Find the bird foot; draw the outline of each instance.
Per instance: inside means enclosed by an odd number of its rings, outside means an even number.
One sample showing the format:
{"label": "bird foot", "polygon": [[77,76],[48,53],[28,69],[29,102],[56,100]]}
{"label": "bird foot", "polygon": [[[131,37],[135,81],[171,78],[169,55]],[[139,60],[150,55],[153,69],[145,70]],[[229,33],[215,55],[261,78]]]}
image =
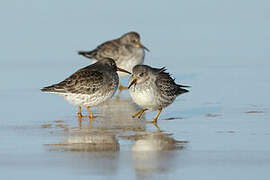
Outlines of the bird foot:
{"label": "bird foot", "polygon": [[154,121],[146,121],[143,123],[148,124],[153,124],[159,131],[160,129],[156,121],[152,120]]}
{"label": "bird foot", "polygon": [[120,85],[119,84],[119,89],[120,91],[125,90],[129,89],[128,88],[128,87]]}

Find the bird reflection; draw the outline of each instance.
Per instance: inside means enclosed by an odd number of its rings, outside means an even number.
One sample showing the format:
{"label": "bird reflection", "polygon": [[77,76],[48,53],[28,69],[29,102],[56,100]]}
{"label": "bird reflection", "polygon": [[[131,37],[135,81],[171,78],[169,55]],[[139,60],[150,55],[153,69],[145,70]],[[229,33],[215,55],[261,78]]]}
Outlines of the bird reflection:
{"label": "bird reflection", "polygon": [[140,120],[136,119],[137,118],[132,118],[132,114],[138,110],[138,106],[133,102],[131,98],[121,98],[117,97],[115,98],[110,100],[103,104],[98,106],[97,109],[97,113],[100,118],[100,120],[95,122],[95,123],[99,123],[99,126],[111,129],[127,130],[136,131],[144,131],[145,129],[145,116],[142,116]]}
{"label": "bird reflection", "polygon": [[59,143],[57,144],[53,144],[51,150],[71,151],[80,152],[92,152],[111,151],[118,151],[119,149],[119,144],[117,139],[115,135],[115,133],[99,129],[72,129],[67,138]]}
{"label": "bird reflection", "polygon": [[[118,166],[120,161],[125,164],[131,164],[138,178],[144,178],[147,176],[162,172],[167,172],[172,168],[175,163],[177,150],[182,150],[185,146],[187,142],[174,139],[171,134],[163,132],[160,129],[157,125],[153,133],[153,128],[149,129],[144,116],[139,120],[135,118],[132,118],[132,114],[138,110],[138,108],[130,99],[120,98],[115,98],[104,104],[97,107],[96,114],[98,115],[91,127],[83,125],[74,127],[66,125],[62,129],[66,138],[57,144],[52,144],[48,147],[51,151],[74,152],[77,153],[67,153],[69,162],[70,160],[73,165],[75,162],[77,169],[82,169],[88,172],[100,174],[116,174],[119,168]],[[124,153],[126,151],[120,151],[120,143],[131,143],[131,156]],[[59,123],[64,123],[64,121],[58,122],[55,121],[56,125],[44,126],[50,128],[56,127],[57,128],[52,130],[59,130]]]}
{"label": "bird reflection", "polygon": [[133,165],[137,176],[142,178],[148,175],[151,175],[157,173],[163,173],[170,170],[170,168],[174,165],[175,161],[176,151],[174,150],[182,150],[188,142],[186,141],[179,141],[174,139],[170,134],[159,131],[155,132],[149,132],[139,133],[133,136],[135,142],[132,147],[131,152],[132,150],[132,155]]}
{"label": "bird reflection", "polygon": [[118,170],[119,158],[119,143],[115,133],[100,129],[77,128],[73,128],[69,130],[68,136],[64,140],[57,144],[52,144],[48,145],[50,151],[55,152],[66,152],[64,156],[60,156],[65,158],[61,160],[64,161],[66,166],[70,166],[73,171],[77,171],[79,173],[90,173],[100,175],[106,175],[110,176],[116,174]]}
{"label": "bird reflection", "polygon": [[115,134],[121,132],[127,132],[131,131],[140,132],[145,131],[144,117],[141,118],[143,120],[133,119],[131,115],[136,111],[138,107],[133,103],[131,99],[123,99],[117,98],[109,101],[105,104],[100,105],[97,109],[97,115],[98,113],[97,121],[91,122],[87,125],[82,125],[80,118],[79,121],[79,127],[72,128],[68,128],[67,138],[59,143],[58,150],[60,147],[65,151],[113,151],[119,151],[119,144]]}
{"label": "bird reflection", "polygon": [[[122,98],[116,97],[112,99],[107,101],[106,103],[100,104],[97,108],[95,112],[96,116],[96,121],[92,121],[89,117],[89,121],[88,122],[88,117],[78,118],[78,124],[79,128],[83,128],[87,126],[89,128],[101,128],[111,130],[119,129],[120,130],[124,130],[141,131],[145,130],[145,116],[140,117],[142,119],[132,118],[132,114],[133,114],[138,110],[138,106],[130,99],[132,98]],[[88,123],[86,124],[82,121],[87,120]]]}

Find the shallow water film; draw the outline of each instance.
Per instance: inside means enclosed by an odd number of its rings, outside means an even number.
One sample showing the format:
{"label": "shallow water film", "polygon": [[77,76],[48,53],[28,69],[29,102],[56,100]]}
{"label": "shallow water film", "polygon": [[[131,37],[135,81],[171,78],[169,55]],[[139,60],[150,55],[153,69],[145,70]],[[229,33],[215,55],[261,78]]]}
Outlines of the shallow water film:
{"label": "shallow water film", "polygon": [[[205,179],[209,180],[248,179],[269,179],[270,163],[270,103],[269,99],[270,85],[270,43],[270,19],[269,2],[264,0],[254,1],[186,1],[157,2],[152,0],[127,2],[128,1],[59,1],[55,2],[26,0],[22,1],[12,0],[0,3],[1,32],[0,37],[0,116],[0,179],[121,179]],[[140,120],[131,116],[140,109],[132,100],[128,91],[117,92],[111,100],[91,109],[96,117],[92,122],[87,116],[87,110],[83,108],[81,121],[77,115],[78,109],[59,96],[40,92],[40,88],[59,82],[81,68],[90,64],[90,60],[76,54],[78,50],[91,50],[104,41],[113,39],[129,31],[136,31],[140,33],[142,42],[150,51],[145,54],[145,63],[155,67],[166,67],[177,83],[191,86],[190,92],[179,96],[173,104],[163,110],[156,125],[149,123],[155,116],[156,112],[146,111]],[[127,86],[127,77],[120,80]]]}

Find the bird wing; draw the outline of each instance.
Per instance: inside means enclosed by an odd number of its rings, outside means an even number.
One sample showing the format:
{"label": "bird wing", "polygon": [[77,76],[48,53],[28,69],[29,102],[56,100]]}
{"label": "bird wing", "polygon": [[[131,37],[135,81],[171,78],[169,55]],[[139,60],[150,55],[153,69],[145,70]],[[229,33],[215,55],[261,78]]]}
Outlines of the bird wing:
{"label": "bird wing", "polygon": [[187,87],[189,86],[185,86],[179,85],[175,83],[173,78],[171,77],[169,73],[163,71],[167,70],[165,68],[161,68],[159,72],[158,71],[158,75],[156,79],[156,84],[158,88],[161,92],[161,94],[163,94],[167,96],[173,96],[188,92],[188,90],[181,88],[183,87]]}
{"label": "bird wing", "polygon": [[119,58],[119,52],[120,46],[118,40],[114,40],[112,41],[108,41],[100,45],[95,49],[91,51],[79,51],[78,54],[82,55],[88,58],[99,60],[106,58],[111,58],[115,60],[116,62]]}
{"label": "bird wing", "polygon": [[120,46],[117,40],[113,41],[110,41],[106,42],[96,48],[98,49],[97,53],[97,56],[100,58],[108,57],[114,59],[116,62],[119,58],[119,54]]}
{"label": "bird wing", "polygon": [[104,85],[104,78],[103,73],[105,72],[95,71],[90,71],[86,69],[88,68],[83,68],[72,75],[63,81],[57,84],[43,88],[42,91],[50,92],[67,93],[86,94],[92,94],[101,89]]}

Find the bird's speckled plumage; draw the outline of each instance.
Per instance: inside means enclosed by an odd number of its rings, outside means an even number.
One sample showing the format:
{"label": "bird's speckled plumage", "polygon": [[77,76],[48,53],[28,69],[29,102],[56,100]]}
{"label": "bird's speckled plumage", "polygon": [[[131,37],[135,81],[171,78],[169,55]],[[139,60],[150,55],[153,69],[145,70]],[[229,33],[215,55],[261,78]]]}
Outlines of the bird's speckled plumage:
{"label": "bird's speckled plumage", "polygon": [[[167,107],[169,105],[175,100],[178,95],[188,92],[188,90],[182,88],[187,86],[176,84],[169,74],[169,73],[165,72],[165,68],[158,69],[145,65],[138,65],[133,68],[133,74],[129,81],[130,86],[129,91],[135,103],[144,108],[152,110],[152,111]],[[135,77],[137,82],[132,85],[131,84]]]}
{"label": "bird's speckled plumage", "polygon": [[105,101],[113,96],[117,89],[119,81],[119,78],[116,72],[117,68],[115,62],[111,59],[103,59],[89,66],[83,68],[79,70],[63,81],[57,84],[42,88],[41,91],[58,94],[66,98],[69,102],[78,106],[95,106]]}
{"label": "bird's speckled plumage", "polygon": [[[148,50],[144,46],[140,44],[140,36],[138,33],[134,32],[130,32],[123,35],[119,38],[105,42],[95,48],[94,50],[90,51],[79,51],[78,54],[82,55],[95,61],[98,61],[106,57],[114,59],[116,63],[117,67],[119,67],[128,71],[131,72],[134,66],[139,64],[143,64],[145,54],[144,49]],[[127,74],[122,72],[118,72],[119,76],[122,77],[127,76]]]}

